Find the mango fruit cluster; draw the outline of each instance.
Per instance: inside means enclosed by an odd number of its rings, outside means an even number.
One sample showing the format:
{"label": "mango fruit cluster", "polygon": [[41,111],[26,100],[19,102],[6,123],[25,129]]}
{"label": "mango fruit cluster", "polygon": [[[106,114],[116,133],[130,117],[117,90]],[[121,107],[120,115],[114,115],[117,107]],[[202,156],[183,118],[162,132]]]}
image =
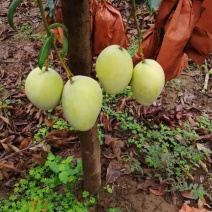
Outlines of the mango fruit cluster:
{"label": "mango fruit cluster", "polygon": [[116,94],[122,91],[127,86],[130,84],[132,89],[133,94],[139,103],[145,106],[151,105],[157,98],[160,94],[164,86],[165,80],[164,72],[161,66],[156,61],[149,59],[140,62],[133,68],[132,59],[126,50],[117,45],[111,45],[102,51],[96,61],[96,73],[100,83],[89,77],[85,76],[75,76],[64,85],[61,76],[54,70],[50,68],[46,69],[36,68],[32,70],[26,79],[25,84],[25,93],[32,104],[41,109],[48,110],[55,108],[62,101],[62,107],[65,117],[76,130],[83,131],[87,131],[93,127],[101,110],[103,97],[101,86],[106,93],[112,94]]}

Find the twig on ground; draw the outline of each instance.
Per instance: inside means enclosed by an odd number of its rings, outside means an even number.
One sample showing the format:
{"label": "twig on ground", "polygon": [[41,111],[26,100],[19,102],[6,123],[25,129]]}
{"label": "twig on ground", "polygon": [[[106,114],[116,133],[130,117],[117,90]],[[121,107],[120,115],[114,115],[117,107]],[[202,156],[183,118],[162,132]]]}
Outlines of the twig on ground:
{"label": "twig on ground", "polygon": [[208,86],[209,78],[210,74],[212,74],[212,69],[211,69],[206,73],[205,78],[205,80],[203,89],[204,91],[207,90]]}
{"label": "twig on ground", "polygon": [[4,161],[16,155],[21,153],[26,150],[30,149],[30,148],[39,144],[41,142],[36,142],[38,143],[33,143],[28,146],[25,148],[17,152],[15,152],[1,159],[0,158],[0,162]]}
{"label": "twig on ground", "polygon": [[210,74],[212,74],[212,70],[211,68],[208,72],[208,68],[207,59],[205,61],[205,68],[206,66],[205,70],[207,70],[205,77],[204,85],[203,90],[204,93],[206,91],[208,87],[208,83]]}

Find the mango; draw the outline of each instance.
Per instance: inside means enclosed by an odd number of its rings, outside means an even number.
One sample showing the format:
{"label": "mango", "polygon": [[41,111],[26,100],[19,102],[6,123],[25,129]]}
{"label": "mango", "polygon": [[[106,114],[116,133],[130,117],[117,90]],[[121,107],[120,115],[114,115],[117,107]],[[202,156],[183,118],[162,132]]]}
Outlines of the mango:
{"label": "mango", "polygon": [[48,67],[48,71],[45,70],[45,66],[42,70],[38,67],[37,67],[30,72],[26,79],[25,84],[25,92],[28,98],[31,102],[34,105],[39,108],[44,110],[48,110],[52,109],[58,105],[60,101],[62,93],[63,87],[63,81],[60,75],[54,70]]}
{"label": "mango", "polygon": [[136,65],[133,71],[133,74],[132,79],[130,84],[131,86],[132,92],[137,101],[144,106],[148,106],[152,104],[158,97],[162,91],[165,83],[165,77],[164,72],[162,68],[159,63],[158,64],[155,60],[149,59],[145,59],[144,62],[141,62]]}
{"label": "mango", "polygon": [[97,81],[89,77],[79,75],[72,78],[73,82],[69,81],[65,84],[62,96],[62,106],[64,114],[66,118],[69,122],[76,130],[83,131],[87,131],[93,127],[100,112],[102,104],[102,91],[100,86]]}
{"label": "mango", "polygon": [[133,65],[132,60],[129,54],[124,48],[120,49],[120,46],[116,45],[111,45],[104,49],[100,54],[97,59],[96,64],[96,73],[100,83],[106,93],[111,94],[116,94],[122,91],[130,82],[132,75],[133,69]]}

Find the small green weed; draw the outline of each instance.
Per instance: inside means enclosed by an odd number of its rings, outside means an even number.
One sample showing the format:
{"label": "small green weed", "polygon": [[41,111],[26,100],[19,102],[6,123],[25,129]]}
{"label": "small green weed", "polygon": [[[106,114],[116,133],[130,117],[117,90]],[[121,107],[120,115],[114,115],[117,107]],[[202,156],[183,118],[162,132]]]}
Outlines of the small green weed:
{"label": "small green weed", "polygon": [[103,125],[104,124],[97,124],[98,130],[98,138],[101,146],[103,144],[103,140],[105,136],[101,128]]}
{"label": "small green weed", "polygon": [[19,99],[18,100],[17,98],[16,103],[21,104],[25,103],[24,102],[23,100]]}
{"label": "small green weed", "polygon": [[[170,190],[174,190],[182,188],[185,189],[182,184],[182,182],[186,182],[191,175],[192,171],[198,168],[201,161],[205,159],[204,154],[196,148],[195,141],[199,136],[187,122],[182,128],[177,127],[174,129],[170,129],[169,127],[162,124],[158,125],[152,125],[147,127],[144,122],[141,122],[133,117],[130,112],[131,108],[128,104],[123,112],[117,111],[116,107],[112,105],[117,103],[119,98],[127,97],[131,95],[130,86],[118,95],[104,95],[103,111],[120,123],[119,127],[129,135],[128,142],[137,147],[142,157],[142,165],[144,162],[147,167],[154,169],[154,173],[145,173],[139,161],[133,158],[129,158],[126,160],[131,161],[131,171],[135,171],[149,178],[155,177],[159,180],[166,180]],[[199,120],[196,124],[198,127],[211,130],[212,126],[211,121],[201,116]]]}
{"label": "small green weed", "polygon": [[138,44],[137,39],[134,38],[136,37],[131,37],[130,40],[130,45],[127,50],[131,57],[133,58],[138,48]]}
{"label": "small green weed", "polygon": [[[67,122],[62,118],[58,118],[58,120],[56,122],[51,128],[46,126],[45,124],[39,125],[37,125],[38,132],[37,130],[37,132],[34,136],[34,138],[35,142],[39,142],[40,141],[53,129],[57,130],[61,130],[65,129],[74,130],[74,128]],[[52,118],[56,118],[58,117],[54,117]]]}
{"label": "small green weed", "polygon": [[53,129],[58,129],[59,130],[72,128],[71,127],[69,123],[64,121],[65,120],[61,118],[60,117],[54,125],[53,124]]}
{"label": "small green weed", "polygon": [[117,207],[118,208],[110,208],[106,211],[109,212],[121,212],[121,209]]}
{"label": "small green weed", "polygon": [[212,120],[210,120],[206,117],[202,115],[198,118],[200,119],[196,122],[196,126],[202,129],[209,130],[207,131],[212,132]]}
{"label": "small green weed", "polygon": [[183,90],[181,80],[179,79],[173,79],[171,80],[166,83],[166,87],[170,87],[177,91],[182,91]]}
{"label": "small green weed", "polygon": [[28,38],[33,41],[38,40],[43,41],[44,38],[43,37],[41,33],[33,34],[32,33],[31,27],[29,23],[28,22],[24,22],[26,23],[23,23],[20,29],[20,30],[23,34],[21,35],[17,35],[16,38],[19,39],[26,39]]}
{"label": "small green weed", "polygon": [[34,136],[35,143],[36,142],[38,142],[42,140],[49,132],[49,127],[48,127],[43,124],[41,125],[37,125],[37,127],[39,130],[38,131]]}
{"label": "small green weed", "polygon": [[61,184],[62,183],[64,184],[71,183],[70,185],[77,180],[77,176],[80,174],[82,174],[82,164],[81,160],[77,160],[77,165],[74,169],[73,164],[71,167],[71,162],[73,161],[73,157],[71,156],[66,159],[62,161],[60,157],[56,157],[51,153],[50,152],[47,159],[49,160],[44,164],[47,166],[56,174],[58,175],[55,179],[54,185],[56,186]]}
{"label": "small green weed", "polygon": [[[196,169],[199,165],[200,161],[206,157],[195,147],[194,142],[198,136],[195,131],[189,130],[183,130],[179,128],[172,130],[167,126],[161,125],[160,128],[153,125],[153,129],[148,129],[143,130],[137,135],[127,140],[131,143],[135,144],[140,151],[141,155],[145,156],[145,162],[148,167],[154,168],[154,174],[149,176],[150,178],[157,177],[161,180],[166,180],[170,185],[170,190],[175,190],[180,184],[182,180],[186,181],[186,177],[190,175],[191,171]],[[136,163],[133,168],[140,167]],[[137,168],[140,173],[141,170]]]}
{"label": "small green weed", "polygon": [[38,33],[36,34],[30,34],[29,36],[30,40],[34,41],[38,40],[39,41],[43,41],[44,40],[44,36],[43,38],[42,34]]}
{"label": "small green weed", "polygon": [[23,23],[20,29],[21,33],[22,32],[27,36],[29,36],[31,33],[31,27],[28,22],[24,22],[26,23]]}
{"label": "small green weed", "polygon": [[7,105],[11,104],[11,100],[7,99],[6,98],[5,102]]}
{"label": "small green weed", "polygon": [[[51,212],[56,211],[79,212],[77,211],[87,212],[87,206],[91,205],[95,203],[95,199],[92,197],[90,197],[88,193],[83,193],[84,198],[88,198],[84,203],[78,202],[74,194],[74,191],[76,183],[79,178],[82,174],[82,164],[80,160],[76,160],[77,164],[75,167],[73,164],[73,157],[69,157],[63,160],[59,156],[55,156],[51,153],[49,153],[46,163],[43,167],[37,167],[30,170],[28,175],[27,175],[26,179],[21,179],[19,183],[15,184],[14,192],[15,193],[8,198],[10,199],[0,200],[0,211],[5,211],[9,212],[18,211],[23,212],[46,211]],[[58,188],[58,186],[63,186],[64,188],[62,193],[56,191],[55,188]]]}
{"label": "small green weed", "polygon": [[113,191],[112,187],[108,184],[102,188],[105,189],[108,193],[112,194],[113,192]]}

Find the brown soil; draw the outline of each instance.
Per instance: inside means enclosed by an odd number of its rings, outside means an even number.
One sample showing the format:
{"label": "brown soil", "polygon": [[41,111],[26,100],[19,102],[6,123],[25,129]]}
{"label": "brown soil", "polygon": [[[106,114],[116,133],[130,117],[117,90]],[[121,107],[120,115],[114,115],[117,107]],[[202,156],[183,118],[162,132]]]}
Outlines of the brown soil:
{"label": "brown soil", "polygon": [[164,196],[155,196],[155,195],[145,191],[140,190],[137,188],[138,184],[135,179],[129,176],[121,176],[115,183],[113,186],[114,193],[110,194],[109,193],[104,191],[100,193],[99,211],[105,211],[109,208],[113,208],[120,207],[122,210],[122,212],[126,212],[130,211],[135,212],[174,212],[179,210],[179,208],[178,207],[173,205],[172,203],[171,196],[168,194]]}

